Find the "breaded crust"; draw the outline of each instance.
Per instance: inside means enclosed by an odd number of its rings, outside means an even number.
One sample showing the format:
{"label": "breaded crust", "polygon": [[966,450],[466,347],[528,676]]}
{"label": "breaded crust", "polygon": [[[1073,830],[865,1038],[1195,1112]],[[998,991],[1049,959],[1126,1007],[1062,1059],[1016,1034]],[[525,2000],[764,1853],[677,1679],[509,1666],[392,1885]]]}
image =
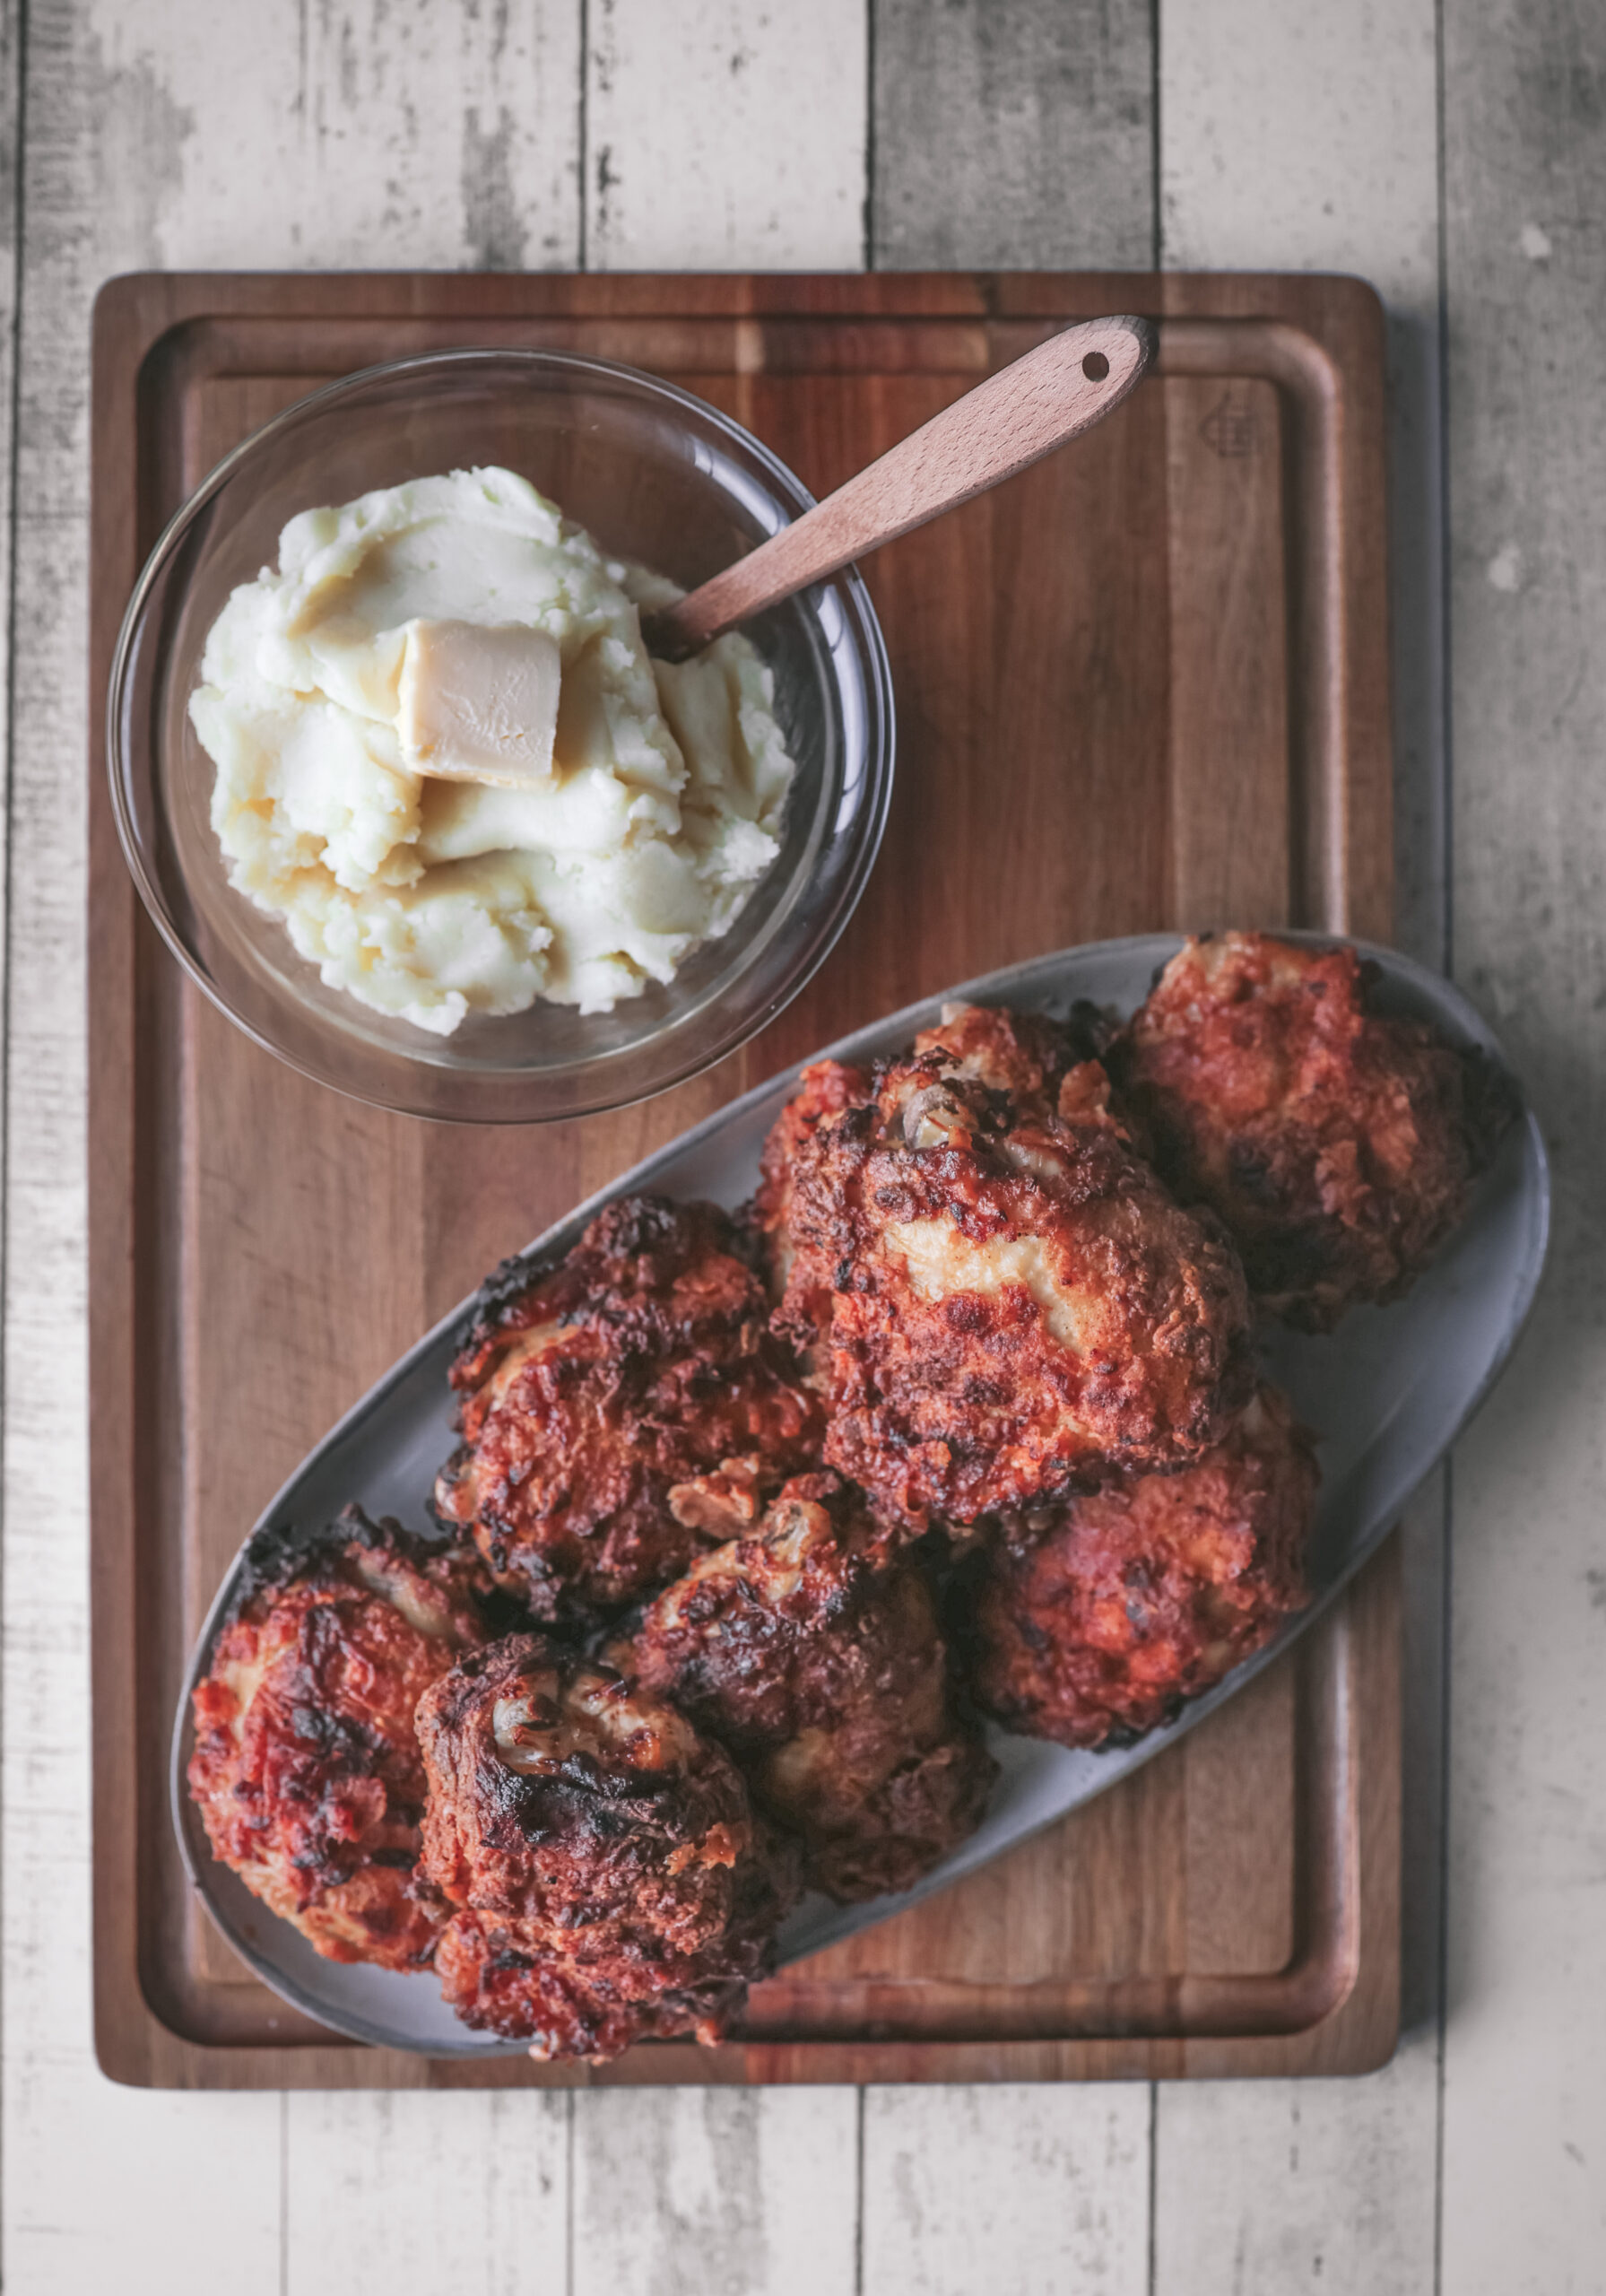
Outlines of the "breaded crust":
{"label": "breaded crust", "polygon": [[676,1487],[744,1462],[754,1494],[817,1461],[823,1431],[820,1405],[767,1325],[768,1303],[750,1239],[716,1206],[627,1197],[606,1207],[557,1269],[534,1277],[516,1263],[498,1272],[450,1377],[459,1395],[463,1447],[438,1481],[435,1503],[441,1518],[472,1532],[496,1578],[542,1619],[580,1618],[633,1599],[673,1578],[705,1544],[706,1532],[675,1509]]}
{"label": "breaded crust", "polygon": [[1425,1025],[1371,1013],[1367,1002],[1376,974],[1349,946],[1322,951],[1236,931],[1186,944],[1109,1053],[1112,1070],[1149,1131],[1158,1168],[1183,1201],[1211,1205],[1235,1236],[1254,1292],[1269,1310],[1307,1330],[1327,1331],[1354,1301],[1384,1302],[1402,1293],[1465,1213],[1471,1183],[1486,1166],[1514,1109],[1510,1090],[1488,1063],[1442,1042]]}
{"label": "breaded crust", "polygon": [[491,1588],[472,1548],[443,1553],[389,1522],[375,1525],[352,1508],[326,1530],[261,1535],[249,1550],[240,1599],[215,1646],[210,1671],[195,1692],[195,1743],[187,1778],[214,1851],[273,1911],[295,1923],[326,1958],[409,1969],[427,1963],[445,1914],[438,1901],[414,1889],[426,1782],[412,1718],[420,1696],[486,1633],[480,1601]]}
{"label": "breaded crust", "polygon": [[1213,1217],[1183,1212],[1133,1149],[1098,1065],[1048,1055],[1049,1022],[962,1008],[904,1060],[878,1070],[873,1096],[789,1129],[771,1145],[770,1221],[784,1219],[787,1277],[776,1326],[800,1351],[810,1350],[832,1409],[825,1460],[868,1490],[881,1511],[920,1527],[933,1512],[965,1525],[985,1512],[1036,1502],[1116,1464],[1136,1467],[1183,1465],[1224,1432],[1250,1390],[1247,1299],[1238,1259]]}
{"label": "breaded crust", "polygon": [[548,1635],[514,1635],[470,1657],[421,1701],[418,1726],[430,1782],[422,1863],[430,1883],[463,1915],[438,1965],[447,1997],[459,2015],[556,2054],[572,2053],[573,2036],[592,2033],[582,2054],[609,2053],[650,2033],[693,2031],[710,2039],[742,2003],[747,1983],[770,1965],[774,1928],[795,1889],[794,1857],[775,1850],[729,1758],[667,1703],[632,1688],[610,1666],[580,1660]]}
{"label": "breaded crust", "polygon": [[921,1574],[907,1561],[879,1561],[880,1533],[855,1492],[832,1474],[793,1479],[771,1505],[758,1533],[698,1559],[688,1574],[650,1605],[618,1660],[643,1687],[667,1697],[733,1753],[761,1807],[805,1842],[805,1881],[844,1902],[908,1888],[979,1823],[996,1770],[975,1727],[959,1714],[932,1598]]}
{"label": "breaded crust", "polygon": [[657,1962],[620,1956],[584,1964],[534,1946],[522,1928],[481,1914],[461,1910],[451,1917],[436,1948],[435,1967],[445,1996],[459,2018],[473,2029],[529,2043],[531,2055],[543,2063],[573,2058],[604,2063],[642,2039],[683,2038],[689,2033],[711,2045],[723,2038],[746,2001],[747,1979],[718,1974],[676,1973]]}
{"label": "breaded crust", "polygon": [[954,1627],[968,1654],[975,1692],[983,1706],[1011,1730],[1076,1746],[1123,1745],[1172,1718],[1185,1700],[1211,1687],[1267,1639],[1285,1617],[1309,1600],[1303,1563],[1318,1479],[1309,1441],[1276,1391],[1263,1386],[1229,1437],[1187,1470],[1169,1475],[1121,1476],[1057,1508],[992,1525],[989,1542],[964,1565],[953,1594]]}

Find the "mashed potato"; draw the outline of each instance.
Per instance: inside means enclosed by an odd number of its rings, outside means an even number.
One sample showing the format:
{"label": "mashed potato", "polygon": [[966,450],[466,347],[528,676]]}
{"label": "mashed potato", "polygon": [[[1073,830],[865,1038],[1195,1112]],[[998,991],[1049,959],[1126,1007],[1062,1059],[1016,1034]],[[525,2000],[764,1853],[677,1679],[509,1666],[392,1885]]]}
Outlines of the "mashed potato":
{"label": "mashed potato", "polygon": [[[543,998],[598,1013],[672,976],[697,944],[726,932],[776,854],[792,765],[774,714],[772,679],[746,639],[730,635],[680,667],[648,659],[637,608],[674,596],[670,585],[612,561],[525,481],[501,468],[485,468],[415,481],[291,519],[281,537],[279,568],[235,590],[209,633],[190,718],[217,770],[210,816],[237,890],[284,922],[295,947],[331,985],[435,1034],[450,1034],[470,1013],[507,1015]],[[549,765],[499,781],[430,774],[404,702],[409,664],[474,650],[475,631],[487,631],[486,653],[535,630],[555,642],[560,666]]]}

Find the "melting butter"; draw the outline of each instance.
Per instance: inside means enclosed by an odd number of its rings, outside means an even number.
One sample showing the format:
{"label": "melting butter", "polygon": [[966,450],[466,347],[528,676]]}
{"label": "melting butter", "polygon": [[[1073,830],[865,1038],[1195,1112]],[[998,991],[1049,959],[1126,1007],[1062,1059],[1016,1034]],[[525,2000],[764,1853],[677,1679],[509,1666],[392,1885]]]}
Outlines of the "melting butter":
{"label": "melting butter", "polygon": [[429,778],[508,787],[548,787],[552,783],[562,662],[557,641],[544,630],[515,623],[490,626],[467,622],[416,620],[407,625],[398,678],[396,728],[404,761],[410,770]]}

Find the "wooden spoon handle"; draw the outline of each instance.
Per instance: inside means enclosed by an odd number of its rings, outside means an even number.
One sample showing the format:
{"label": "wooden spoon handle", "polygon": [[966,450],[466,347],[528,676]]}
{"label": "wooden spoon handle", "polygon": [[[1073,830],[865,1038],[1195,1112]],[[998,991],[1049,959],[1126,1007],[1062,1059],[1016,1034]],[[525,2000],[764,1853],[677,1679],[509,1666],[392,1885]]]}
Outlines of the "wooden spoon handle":
{"label": "wooden spoon handle", "polygon": [[651,616],[647,632],[650,650],[664,659],[684,659],[724,631],[1018,473],[1092,427],[1124,398],[1139,379],[1150,358],[1154,331],[1143,318],[1118,315],[1073,326],[989,378],[883,455],[803,516],[673,605]]}

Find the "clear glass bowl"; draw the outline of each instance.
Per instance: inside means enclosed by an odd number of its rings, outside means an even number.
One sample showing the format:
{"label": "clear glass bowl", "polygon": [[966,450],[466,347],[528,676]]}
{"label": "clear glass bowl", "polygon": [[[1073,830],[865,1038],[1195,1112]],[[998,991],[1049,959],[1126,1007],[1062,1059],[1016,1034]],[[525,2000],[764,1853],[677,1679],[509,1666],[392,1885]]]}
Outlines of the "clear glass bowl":
{"label": "clear glass bowl", "polygon": [[747,627],[774,675],[777,711],[797,770],[787,804],[782,852],[727,935],[694,951],[673,980],[598,1016],[546,1004],[500,1019],[473,1015],[444,1040],[366,1008],[296,955],[283,925],[230,888],[208,816],[213,771],[187,713],[207,632],[231,589],[276,561],[279,533],[294,513],[438,471],[497,463],[524,474],[612,552],[693,587],[808,509],[812,499],[789,470],[738,424],[690,394],[632,369],[569,353],[464,350],[370,369],[308,396],[255,434],[210,475],[160,538],[126,614],[109,692],[109,761],[118,829],[137,888],[165,941],[201,988],[255,1040],[317,1080],[360,1099],[426,1118],[524,1123],[581,1115],[651,1096],[706,1068],[763,1026],[801,989],[833,946],[864,890],[884,827],[893,776],[893,709],[885,647],[864,583],[852,572],[782,604]]}

